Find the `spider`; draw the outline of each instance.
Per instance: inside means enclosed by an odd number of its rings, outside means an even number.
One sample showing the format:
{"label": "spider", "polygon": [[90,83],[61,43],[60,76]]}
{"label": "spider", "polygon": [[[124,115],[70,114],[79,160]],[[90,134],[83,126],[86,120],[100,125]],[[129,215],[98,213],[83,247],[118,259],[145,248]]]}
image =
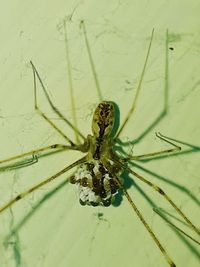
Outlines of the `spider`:
{"label": "spider", "polygon": [[[119,193],[120,188],[134,211],[148,232],[166,260],[170,267],[176,266],[175,264],[135,204],[124,185],[122,175],[126,170],[137,179],[149,186],[168,202],[190,227],[200,236],[200,231],[178,207],[166,193],[158,186],[136,172],[129,167],[129,162],[154,157],[163,154],[178,152],[181,148],[172,142],[170,138],[165,136],[160,133],[156,133],[156,136],[164,142],[168,143],[172,148],[167,149],[156,152],[135,156],[129,155],[122,157],[115,149],[117,143],[122,133],[130,118],[134,112],[142,86],[143,79],[148,61],[149,56],[153,39],[154,29],[152,32],[139,82],[132,105],[127,115],[119,128],[116,131],[116,104],[111,101],[104,100],[99,86],[95,69],[90,48],[84,20],[80,24],[82,29],[89,60],[95,81],[100,102],[97,106],[94,112],[92,122],[92,134],[88,134],[86,138],[79,130],[77,126],[75,112],[72,124],[53,103],[37,70],[32,61],[30,61],[33,73],[34,85],[34,105],[35,111],[61,135],[69,144],[55,144],[8,158],[0,161],[0,164],[24,158],[31,155],[33,159],[25,164],[31,164],[38,160],[38,154],[45,152],[53,151],[76,150],[82,152],[84,156],[63,169],[27,190],[17,195],[6,204],[0,208],[0,213],[2,212],[32,192],[56,179],[70,170],[76,167],[75,173],[68,178],[71,184],[77,185],[79,193],[79,201],[81,205],[99,206],[100,205],[107,207],[111,205],[115,196]],[[39,82],[48,102],[53,110],[61,119],[67,123],[75,133],[76,142],[74,142],[57,127],[54,123],[39,107],[37,101],[37,80]],[[71,78],[70,59],[68,51],[68,45],[66,25],[66,21],[64,21],[64,26],[66,46],[66,53],[68,65],[69,82],[71,90],[71,96],[73,111],[75,110]],[[14,168],[22,165],[15,163]]]}

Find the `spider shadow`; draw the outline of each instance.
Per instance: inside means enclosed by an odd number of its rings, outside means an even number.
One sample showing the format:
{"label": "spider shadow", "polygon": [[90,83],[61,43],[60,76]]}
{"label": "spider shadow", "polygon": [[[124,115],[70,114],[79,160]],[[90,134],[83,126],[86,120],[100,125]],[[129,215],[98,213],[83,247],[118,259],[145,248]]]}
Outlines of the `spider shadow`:
{"label": "spider shadow", "polygon": [[[10,232],[5,238],[3,243],[5,248],[11,243],[12,237],[17,235],[17,233],[31,218],[45,203],[47,201],[51,198],[63,188],[69,182],[67,178],[66,180],[61,183],[56,187],[44,195],[37,203],[33,205],[31,211],[28,212],[17,224]],[[19,256],[20,255],[18,251],[18,258]],[[19,259],[17,259],[17,262],[19,262]]]}
{"label": "spider shadow", "polygon": [[[32,209],[11,231],[4,241],[5,246],[9,244],[14,236],[17,236],[17,233],[25,223],[27,223],[35,213],[37,211],[43,206],[43,204],[56,194],[60,190],[68,183],[68,179],[63,182],[61,184],[49,192],[39,201],[34,205]],[[132,187],[134,187],[146,200],[153,209],[158,207],[153,201],[137,184],[129,175],[129,173],[125,171],[122,175],[122,178],[124,181],[123,185],[126,190]],[[134,163],[130,163],[134,167],[140,169],[151,175],[178,188],[190,196],[195,202],[199,204],[199,202],[197,198],[191,194],[191,192],[186,188],[182,187],[182,186],[159,175],[146,169],[139,165]],[[180,239],[198,259],[200,259],[200,255],[193,244],[186,239],[178,230],[172,227],[172,229]],[[121,206],[120,205],[123,200],[123,195],[122,190],[116,197],[112,205],[115,207]],[[38,156],[38,158],[43,158],[61,151],[52,151]],[[20,262],[20,251],[15,251],[16,258],[16,262]],[[20,165],[19,168],[25,167],[27,166]],[[197,146],[195,149],[200,150]],[[182,142],[182,144],[189,144]]]}
{"label": "spider shadow", "polygon": [[[169,48],[169,38],[168,31],[166,31],[165,55],[165,81],[163,91],[163,108],[157,116],[149,126],[135,139],[131,141],[127,142],[123,142],[122,140],[118,139],[116,141],[115,151],[119,153],[125,157],[129,157],[125,150],[126,146],[134,145],[138,143],[144,139],[161,121],[168,114],[169,100]],[[178,156],[192,153],[196,153],[200,151],[200,147],[172,138],[168,138],[171,140],[181,144],[185,146],[190,147],[189,148],[179,152],[171,154],[165,154],[150,158],[141,160],[139,161],[144,163],[153,160],[158,160],[163,159],[167,157],[174,157]],[[188,196],[200,207],[200,201],[186,188],[180,184],[161,176],[144,168],[143,167],[131,162],[132,166],[136,167],[144,171],[148,174],[150,174],[159,179],[175,187],[180,190]],[[130,178],[125,174],[125,184],[124,184],[126,188],[131,188],[131,183]],[[116,206],[119,206],[122,200],[119,196],[116,200]],[[119,120],[120,112],[119,114],[119,107],[116,113],[116,118],[118,122]],[[115,133],[117,133],[117,129],[115,127]],[[119,128],[119,124],[118,125]]]}
{"label": "spider shadow", "polygon": [[0,167],[0,172],[3,172],[15,170],[25,168],[32,165],[36,164],[38,161],[38,159],[48,157],[51,155],[58,154],[56,153],[66,152],[66,150],[60,149],[56,149],[58,150],[54,150],[47,152],[40,152],[40,154],[38,155],[32,155],[32,158],[29,159],[28,157],[24,159],[22,159],[17,162],[13,164],[7,164],[4,166]]}
{"label": "spider shadow", "polygon": [[[137,164],[133,162],[128,163],[133,167],[134,167],[146,172],[147,174],[152,175],[158,179],[180,190],[199,206],[200,206],[200,202],[194,194],[188,189],[180,184],[168,179]],[[129,174],[126,170],[122,175],[124,189],[127,190],[133,187],[142,195],[152,208],[153,210],[157,208],[157,206],[153,200],[145,193],[129,175]],[[177,236],[185,245],[198,260],[200,260],[200,254],[196,248],[186,236],[173,226],[173,225],[166,216],[162,213],[162,219],[169,225],[172,230]],[[200,151],[200,147],[176,139],[170,138],[172,140],[188,147],[189,149],[176,153],[169,155],[164,154],[158,156],[143,160],[140,162],[147,162],[153,160],[159,160],[170,156],[171,157],[198,152]],[[120,153],[127,157],[129,156],[125,151],[123,147],[132,144],[139,142],[163,117],[167,112],[163,111],[151,126],[146,129],[140,136],[136,141],[129,142],[124,144],[121,140],[117,140],[115,151]],[[120,205],[123,200],[123,193],[121,189],[120,195],[118,193],[112,205],[115,207],[121,206]],[[121,114],[116,113],[118,117]],[[115,129],[115,133],[118,131]]]}
{"label": "spider shadow", "polygon": [[168,113],[169,99],[169,40],[168,29],[166,32],[165,51],[165,62],[164,77],[165,83],[164,81],[163,96],[163,107],[159,114],[157,116],[146,128],[138,137],[133,140],[129,142],[123,142],[120,140],[118,140],[119,144],[124,145],[122,146],[127,146],[136,144],[143,140],[156,126],[157,125],[159,124]]}
{"label": "spider shadow", "polygon": [[[134,189],[138,191],[140,194],[147,202],[154,212],[158,207],[157,205],[152,199],[134,180],[130,178],[129,173],[125,171],[122,176],[122,177],[124,180],[124,181],[123,185],[126,190],[130,188],[130,187],[134,187]],[[163,214],[161,215],[162,219],[168,224],[170,228],[176,235],[180,240],[180,241],[184,243],[185,245],[196,258],[200,261],[200,254],[193,242],[189,239],[182,233],[177,229],[176,229],[166,216]],[[123,195],[121,191],[120,194],[118,194],[113,204],[114,207],[118,207],[121,203],[123,200]],[[181,222],[184,224],[184,223],[182,220]],[[146,170],[147,172],[149,171],[147,170]],[[195,200],[197,200],[196,197]]]}
{"label": "spider shadow", "polygon": [[[131,167],[135,167],[140,170],[144,171],[148,174],[156,178],[160,181],[162,181],[178,189],[179,190],[192,200],[193,202],[199,206],[200,206],[200,200],[187,188],[179,183],[176,182],[158,174],[148,169],[147,169],[139,164],[134,162],[130,162]],[[172,140],[185,145],[189,147],[190,148],[184,151],[180,152],[179,152],[169,155],[163,155],[148,159],[143,160],[139,161],[144,163],[153,160],[158,160],[163,159],[167,157],[175,157],[181,155],[193,153],[200,152],[200,147],[181,141],[180,141],[176,139],[172,139]]]}
{"label": "spider shadow", "polygon": [[[15,260],[16,266],[21,266],[22,264],[22,260],[19,242],[18,232],[31,218],[42,206],[42,205],[52,197],[68,183],[68,179],[65,180],[65,181],[61,183],[56,187],[52,190],[45,194],[37,203],[33,205],[32,209],[18,222],[16,226],[12,227],[10,232],[4,239],[3,244],[6,250],[9,246],[12,246],[13,250],[13,256]],[[7,171],[19,169],[24,168],[33,164],[37,163],[38,159],[41,158],[47,157],[53,154],[59,153],[65,151],[63,151],[59,150],[55,151],[46,152],[37,156],[36,160],[32,161],[28,159],[22,160],[17,163],[13,164],[15,165],[9,164],[9,166],[5,166],[0,168],[0,171]],[[11,213],[12,215],[12,211],[11,209]]]}
{"label": "spider shadow", "polygon": [[183,145],[188,147],[188,149],[183,150],[169,155],[165,154],[156,156],[155,158],[151,157],[153,158],[145,159],[141,160],[141,162],[147,162],[153,160],[157,160],[162,159],[168,157],[174,157],[178,156],[192,153],[196,153],[200,151],[200,147],[187,142],[183,141],[173,138],[168,138],[171,140],[175,142]]}
{"label": "spider shadow", "polygon": [[[129,156],[125,150],[126,146],[135,144],[145,137],[146,134],[153,129],[158,122],[167,114],[167,108],[166,110],[167,105],[165,105],[165,108],[153,123],[135,140],[128,142],[123,142],[119,139],[116,140],[116,145],[114,148],[115,152],[119,153],[125,157],[129,157]],[[190,190],[178,183],[168,179],[156,173],[146,169],[140,165],[134,162],[129,162],[132,166],[144,171],[148,174],[149,174],[166,183],[177,188],[177,189],[181,191],[185,194],[193,201],[199,206],[200,206],[200,202]],[[188,149],[185,149],[181,151],[173,153],[174,154],[167,154],[159,155],[145,159],[141,159],[140,162],[144,163],[150,161],[159,160],[170,157],[174,157],[183,155],[188,154],[200,152],[200,147],[183,141],[172,138],[168,138],[171,140],[175,142],[188,147]],[[117,105],[115,103],[116,109],[116,119],[117,121],[115,129],[113,137],[116,134],[119,127],[120,115],[119,109]],[[125,172],[124,177],[124,185],[126,189],[129,189],[133,184],[130,178]],[[119,206],[122,200],[122,197],[118,196],[117,195],[115,202],[114,201],[114,206]],[[165,93],[166,97],[168,94],[166,91]],[[164,86],[167,90],[168,86]]]}

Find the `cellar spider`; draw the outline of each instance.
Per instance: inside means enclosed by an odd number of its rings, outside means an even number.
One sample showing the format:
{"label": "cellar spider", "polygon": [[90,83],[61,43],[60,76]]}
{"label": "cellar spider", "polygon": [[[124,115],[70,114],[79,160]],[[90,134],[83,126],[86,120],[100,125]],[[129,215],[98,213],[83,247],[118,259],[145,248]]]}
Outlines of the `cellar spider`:
{"label": "cellar spider", "polygon": [[[34,105],[35,111],[61,135],[68,144],[55,144],[47,146],[5,159],[0,161],[0,164],[7,163],[30,156],[32,159],[27,165],[31,164],[37,161],[40,153],[52,151],[76,150],[82,152],[84,156],[63,169],[27,190],[19,194],[0,208],[0,213],[8,208],[18,201],[39,188],[51,182],[70,170],[76,167],[77,168],[74,174],[68,178],[71,183],[77,186],[79,193],[79,200],[81,205],[99,206],[100,205],[107,207],[111,205],[115,195],[119,194],[119,189],[121,189],[132,208],[148,232],[166,260],[170,267],[176,266],[175,264],[133,201],[123,183],[122,174],[126,171],[145,184],[150,187],[169,203],[188,225],[200,236],[200,231],[178,207],[170,197],[158,186],[136,172],[129,167],[129,162],[136,160],[141,160],[157,156],[163,154],[168,154],[180,151],[182,148],[175,144],[167,137],[160,133],[156,133],[157,137],[171,146],[171,148],[159,151],[141,155],[128,155],[123,157],[116,152],[116,145],[131,116],[133,115],[140,93],[144,76],[146,69],[153,39],[154,30],[152,31],[143,67],[132,105],[125,118],[118,130],[116,132],[116,104],[110,101],[104,100],[100,89],[94,64],[90,48],[84,21],[81,21],[80,25],[82,29],[89,60],[96,86],[98,95],[100,102],[94,112],[92,122],[92,134],[89,134],[85,137],[80,131],[77,126],[74,99],[72,85],[70,62],[66,25],[66,20],[63,25],[64,25],[66,49],[66,55],[68,64],[69,86],[71,93],[71,98],[73,114],[73,124],[68,120],[58,108],[54,105],[36,68],[32,61],[30,61],[33,73],[34,83]],[[47,100],[53,111],[74,131],[76,142],[72,141],[39,107],[37,101],[37,82],[39,82]],[[22,165],[15,163],[14,168]]]}

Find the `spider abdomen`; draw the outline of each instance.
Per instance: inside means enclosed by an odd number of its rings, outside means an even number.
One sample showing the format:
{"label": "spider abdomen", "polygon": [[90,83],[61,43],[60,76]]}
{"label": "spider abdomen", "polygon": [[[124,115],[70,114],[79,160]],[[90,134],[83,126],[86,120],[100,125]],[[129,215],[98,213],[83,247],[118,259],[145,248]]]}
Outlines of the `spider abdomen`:
{"label": "spider abdomen", "polygon": [[70,178],[70,182],[78,186],[79,194],[79,200],[81,205],[88,205],[97,206],[102,205],[107,207],[111,205],[114,195],[117,194],[119,187],[115,180],[109,171],[107,167],[105,167],[100,161],[94,160],[80,165],[77,170],[74,176]]}

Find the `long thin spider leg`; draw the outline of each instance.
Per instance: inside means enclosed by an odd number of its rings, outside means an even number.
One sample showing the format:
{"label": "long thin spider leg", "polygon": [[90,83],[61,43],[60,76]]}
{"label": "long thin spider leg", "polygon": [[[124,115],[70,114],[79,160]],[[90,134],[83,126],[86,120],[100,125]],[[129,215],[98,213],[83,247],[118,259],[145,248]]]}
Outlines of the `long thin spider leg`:
{"label": "long thin spider leg", "polygon": [[85,162],[86,161],[86,157],[84,155],[84,157],[76,161],[63,169],[50,177],[34,186],[26,191],[23,192],[19,194],[14,198],[11,200],[6,204],[0,208],[0,213],[7,209],[7,208],[11,206],[18,201],[25,197],[29,194],[41,187],[51,182],[60,176],[65,173],[69,170],[80,164]]}
{"label": "long thin spider leg", "polygon": [[[155,184],[152,183],[146,179],[142,176],[135,172],[131,169],[127,167],[127,171],[131,173],[137,178],[154,189],[157,192],[166,199],[169,203],[176,211],[188,224],[198,235],[200,235],[200,231],[187,217],[178,207],[171,199],[160,187]],[[118,161],[115,161],[119,164],[124,167],[123,164]]]}
{"label": "long thin spider leg", "polygon": [[166,222],[172,227],[176,229],[178,231],[190,239],[194,242],[198,244],[199,246],[200,244],[200,242],[195,239],[191,236],[178,227],[173,223],[163,214],[163,210],[159,208],[155,208],[154,206],[153,210]]}
{"label": "long thin spider leg", "polygon": [[50,150],[62,150],[60,151],[67,150],[81,150],[77,147],[73,146],[68,146],[60,144],[55,144],[48,146],[38,149],[23,153],[6,159],[2,160],[0,160],[0,164],[6,163],[12,161],[23,158],[27,156],[39,154],[39,153],[44,152]]}
{"label": "long thin spider leg", "polygon": [[168,110],[169,94],[169,55],[168,57],[169,49],[169,33],[167,28],[166,33],[165,50],[165,75],[164,92],[164,102],[163,113],[164,115],[167,114]]}
{"label": "long thin spider leg", "polygon": [[173,153],[181,150],[181,147],[176,145],[177,144],[175,144],[168,140],[168,138],[164,136],[160,133],[156,133],[156,136],[165,142],[166,142],[174,147],[170,149],[167,149],[156,152],[140,155],[130,156],[124,159],[125,161],[132,160],[141,160],[153,157],[160,155],[169,153]]}
{"label": "long thin spider leg", "polygon": [[134,144],[139,143],[139,141],[143,139],[151,130],[155,128],[155,126],[165,117],[168,112],[169,106],[168,101],[169,103],[169,37],[168,30],[166,30],[165,50],[165,52],[164,77],[164,81],[163,96],[163,106],[161,111],[160,112],[160,113],[150,124],[134,141]]}
{"label": "long thin spider leg", "polygon": [[[74,144],[71,140],[71,139],[66,136],[50,119],[43,113],[45,112],[42,112],[38,106],[37,102],[37,98],[36,81],[36,71],[32,62],[30,62],[32,66],[33,71],[34,83],[34,107],[36,111],[37,111],[39,115],[43,117],[59,134],[72,145],[74,145]],[[51,101],[50,99],[49,97],[49,101]]]}
{"label": "long thin spider leg", "polygon": [[116,136],[116,138],[119,138],[125,126],[129,120],[134,111],[136,107],[137,102],[141,88],[144,76],[146,69],[147,64],[150,52],[153,38],[154,30],[153,28],[151,35],[150,41],[144,64],[140,78],[138,86],[136,90],[136,93],[134,98],[133,103],[127,115],[118,132]]}
{"label": "long thin spider leg", "polygon": [[[11,167],[11,169],[19,168],[24,167],[26,167],[34,164],[38,162],[38,158],[34,153],[31,158],[32,159],[29,159],[21,163],[19,163]],[[1,167],[0,170],[1,172]]]}
{"label": "long thin spider leg", "polygon": [[[77,119],[76,112],[75,104],[74,91],[72,79],[71,63],[69,53],[69,48],[68,41],[67,30],[66,19],[64,19],[63,24],[64,31],[65,47],[66,59],[67,67],[67,71],[68,83],[70,95],[71,101],[72,113],[73,119],[73,123],[76,129],[78,129]],[[78,131],[75,131],[75,135],[76,141],[79,145],[80,143],[79,136],[77,132]]]}
{"label": "long thin spider leg", "polygon": [[166,260],[169,264],[172,267],[176,267],[175,263],[173,262],[168,254],[162,245],[159,240],[156,236],[153,231],[150,227],[148,223],[146,221],[141,213],[138,209],[136,205],[135,204],[127,191],[123,186],[118,178],[115,179],[115,180],[118,184],[121,189],[122,187],[123,192],[131,206],[139,218],[142,223],[145,227],[153,239],[157,246],[159,248]]}
{"label": "long thin spider leg", "polygon": [[83,29],[83,32],[86,46],[89,59],[90,64],[92,71],[93,76],[95,83],[97,91],[97,92],[99,99],[100,103],[103,99],[103,98],[99,82],[96,70],[95,71],[95,67],[91,51],[87,35],[85,24],[83,20],[82,20],[80,24],[80,25]]}
{"label": "long thin spider leg", "polygon": [[[56,114],[72,128],[85,142],[86,139],[82,133],[68,120],[67,119],[54,105],[51,100],[43,83],[41,78],[37,70],[32,61],[30,61],[31,66],[32,66],[34,78],[34,85],[35,103],[35,109],[37,106],[36,83],[36,75],[41,85],[47,99],[51,107]],[[74,142],[70,141],[71,144],[74,144],[72,143]],[[48,122],[50,123],[49,120]],[[70,140],[69,137],[68,139]]]}
{"label": "long thin spider leg", "polygon": [[35,155],[31,155],[33,156],[29,159],[25,159],[23,160],[12,164],[12,163],[2,167],[0,165],[0,172],[8,171],[21,168],[29,166],[34,164],[38,162],[38,157]]}

